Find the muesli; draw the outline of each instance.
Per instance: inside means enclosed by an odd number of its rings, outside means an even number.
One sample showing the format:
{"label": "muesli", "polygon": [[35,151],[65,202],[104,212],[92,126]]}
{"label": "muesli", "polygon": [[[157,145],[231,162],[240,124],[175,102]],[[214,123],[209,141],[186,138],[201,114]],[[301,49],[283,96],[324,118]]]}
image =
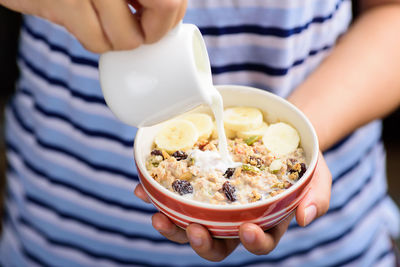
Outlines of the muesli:
{"label": "muesli", "polygon": [[307,168],[303,149],[299,146],[300,140],[298,132],[289,124],[282,122],[270,124],[264,121],[261,111],[255,108],[247,107],[233,107],[224,110],[224,124],[228,145],[228,150],[233,162],[228,163],[222,159],[218,150],[218,137],[212,117],[204,113],[190,113],[173,120],[166,122],[155,138],[154,148],[146,161],[146,167],[152,177],[165,188],[186,198],[208,203],[224,205],[228,204],[233,205],[249,203],[272,197],[283,192],[298,181],[305,172]]}

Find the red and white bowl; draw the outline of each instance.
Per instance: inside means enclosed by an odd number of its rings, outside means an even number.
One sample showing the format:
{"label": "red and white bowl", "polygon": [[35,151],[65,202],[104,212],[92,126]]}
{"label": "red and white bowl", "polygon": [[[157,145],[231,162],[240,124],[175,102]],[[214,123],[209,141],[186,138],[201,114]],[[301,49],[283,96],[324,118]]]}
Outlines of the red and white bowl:
{"label": "red and white bowl", "polygon": [[317,162],[318,154],[318,142],[316,134],[310,122],[300,110],[282,98],[262,90],[249,87],[228,85],[217,86],[224,100],[224,107],[237,106],[249,106],[256,107],[263,111],[265,120],[269,122],[281,121],[289,123],[298,130],[301,140],[301,146],[304,150],[308,168],[299,181],[284,192],[273,197],[253,203],[237,205],[216,205],[187,199],[166,189],[153,179],[148,173],[145,166],[145,162],[151,151],[155,136],[159,129],[159,125],[139,129],[135,138],[134,153],[140,180],[144,188],[154,205],[177,225],[185,229],[190,223],[198,223],[206,227],[214,237],[223,238],[238,238],[238,230],[240,225],[245,222],[251,222],[259,225],[262,229],[267,230],[280,222],[294,211],[308,190]]}

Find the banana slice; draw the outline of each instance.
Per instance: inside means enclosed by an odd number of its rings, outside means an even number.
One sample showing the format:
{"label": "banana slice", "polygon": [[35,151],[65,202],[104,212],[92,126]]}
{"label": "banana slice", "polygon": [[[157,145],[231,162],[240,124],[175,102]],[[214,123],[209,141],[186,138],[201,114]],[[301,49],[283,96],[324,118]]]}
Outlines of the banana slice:
{"label": "banana slice", "polygon": [[237,136],[240,138],[245,139],[255,136],[259,137],[257,138],[261,138],[263,137],[265,133],[268,128],[268,124],[264,122],[262,122],[262,124],[260,127],[253,130],[243,131],[237,132]]}
{"label": "banana slice", "polygon": [[279,122],[280,123],[271,124],[268,128],[264,135],[262,140],[267,149],[273,153],[277,155],[285,155],[295,151],[299,144],[300,138],[298,132],[291,126],[285,123]]}
{"label": "banana slice", "polygon": [[180,118],[187,120],[193,123],[195,126],[199,135],[199,139],[208,139],[212,133],[213,129],[213,122],[211,116],[208,115],[203,113],[189,113],[181,116]]}
{"label": "banana slice", "polygon": [[[225,132],[225,134],[228,139],[234,139],[236,136],[236,132],[232,130],[225,127],[224,126]],[[218,132],[216,124],[216,122],[213,123],[213,124],[212,139],[218,139]]]}
{"label": "banana slice", "polygon": [[223,115],[224,119],[224,123],[225,127],[238,132],[241,131],[247,131],[259,128],[262,124],[263,120],[263,116],[260,110],[256,108],[246,107],[235,107],[233,108],[229,108],[225,110]]}
{"label": "banana slice", "polygon": [[191,148],[197,141],[199,136],[196,128],[194,124],[188,120],[180,119],[176,119],[166,122],[161,129],[157,134],[155,138],[155,142],[157,146],[161,149],[165,150],[170,153],[172,153],[178,150],[186,150]]}

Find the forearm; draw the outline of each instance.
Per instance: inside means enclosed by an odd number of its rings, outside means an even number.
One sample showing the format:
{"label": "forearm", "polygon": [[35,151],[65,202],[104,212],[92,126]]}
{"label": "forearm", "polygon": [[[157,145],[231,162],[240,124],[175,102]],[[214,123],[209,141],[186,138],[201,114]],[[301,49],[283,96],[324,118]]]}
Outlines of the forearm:
{"label": "forearm", "polygon": [[308,116],[315,127],[320,140],[320,146],[323,151],[358,127],[374,119],[383,117],[398,106],[400,102],[400,5],[393,4],[372,8],[364,13],[343,37],[330,54],[324,61],[288,99],[298,107]]}

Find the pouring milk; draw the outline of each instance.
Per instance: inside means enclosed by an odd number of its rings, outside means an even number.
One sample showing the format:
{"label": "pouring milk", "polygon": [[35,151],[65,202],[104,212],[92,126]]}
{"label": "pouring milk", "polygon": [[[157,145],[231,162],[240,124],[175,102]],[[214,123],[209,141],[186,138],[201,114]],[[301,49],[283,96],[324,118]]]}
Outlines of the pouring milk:
{"label": "pouring milk", "polygon": [[206,104],[210,106],[214,114],[217,126],[219,142],[219,153],[225,165],[230,166],[234,164],[229,155],[223,121],[223,106],[222,97],[213,85],[209,59],[201,33],[195,25],[181,23],[156,43],[142,46],[130,51],[111,51],[100,56],[99,66],[100,82],[106,103],[117,118],[129,125],[137,127],[151,126],[188,111],[201,104]]}

